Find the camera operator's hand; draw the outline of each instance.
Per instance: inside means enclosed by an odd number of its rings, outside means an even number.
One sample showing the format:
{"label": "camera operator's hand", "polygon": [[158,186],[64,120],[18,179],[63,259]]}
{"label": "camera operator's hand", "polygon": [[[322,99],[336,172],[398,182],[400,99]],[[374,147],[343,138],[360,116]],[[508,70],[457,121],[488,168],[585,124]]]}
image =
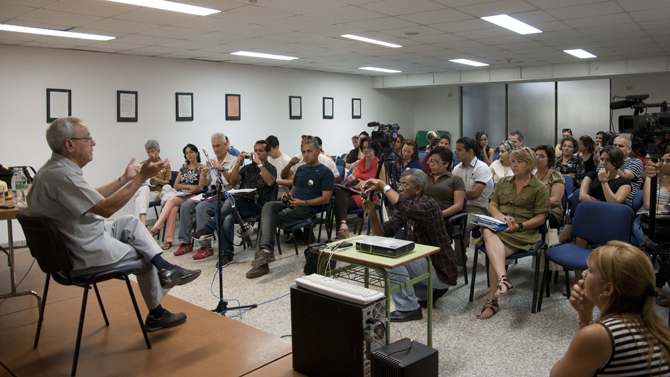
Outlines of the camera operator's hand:
{"label": "camera operator's hand", "polygon": [[262,162],[258,154],[254,153],[251,153],[251,158],[254,164],[258,165],[262,163]]}
{"label": "camera operator's hand", "polygon": [[366,189],[365,190],[364,193],[367,194],[368,192],[377,191],[382,191],[386,184],[385,182],[379,179],[373,179],[367,180],[362,187]]}
{"label": "camera operator's hand", "polygon": [[302,207],[306,206],[305,204],[305,200],[299,199],[293,197],[293,198],[290,199],[289,204],[290,207]]}
{"label": "camera operator's hand", "polygon": [[296,156],[292,158],[289,162],[289,164],[291,167],[296,165],[300,160],[300,158]]}
{"label": "camera operator's hand", "polygon": [[288,196],[288,192],[284,192],[276,199],[279,201],[281,201],[287,194]]}
{"label": "camera operator's hand", "polygon": [[242,166],[243,162],[244,161],[246,152],[243,151],[238,155],[237,160],[237,164],[238,166]]}
{"label": "camera operator's hand", "polygon": [[364,210],[368,215],[373,214],[375,214],[375,207],[372,201],[369,200],[365,198],[362,198],[362,207]]}
{"label": "camera operator's hand", "polygon": [[222,171],[223,169],[222,165],[215,159],[210,159],[210,161],[211,165],[219,171]]}
{"label": "camera operator's hand", "polygon": [[660,159],[659,161],[655,163],[650,161],[646,164],[645,165],[645,171],[646,175],[648,178],[652,178],[656,176],[660,173],[661,168],[663,165],[663,163]]}

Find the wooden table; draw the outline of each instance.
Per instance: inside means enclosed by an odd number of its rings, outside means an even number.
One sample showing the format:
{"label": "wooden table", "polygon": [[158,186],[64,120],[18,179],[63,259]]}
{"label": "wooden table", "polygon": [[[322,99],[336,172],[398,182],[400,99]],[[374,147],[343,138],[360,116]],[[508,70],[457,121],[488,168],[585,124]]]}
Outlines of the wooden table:
{"label": "wooden table", "polygon": [[[19,208],[15,207],[11,209],[0,209],[0,220],[7,220],[8,248],[7,250],[0,246],[0,250],[6,254],[8,259],[8,264],[10,271],[10,293],[0,295],[0,299],[4,299],[14,297],[25,295],[34,295],[38,301],[38,311],[41,304],[41,298],[39,294],[33,291],[27,291],[17,292],[14,261],[13,233],[12,222],[16,217],[17,213],[22,210],[28,212],[28,208]],[[8,205],[12,205],[11,199],[3,203]]]}
{"label": "wooden table", "polygon": [[[369,236],[361,235],[344,240],[354,245],[348,248],[332,251],[327,248],[315,252],[322,255],[319,264],[318,273],[323,275],[325,271],[325,266],[332,254],[332,259],[350,263],[351,265],[332,270],[331,275],[336,275],[353,269],[359,266],[364,267],[364,281],[365,287],[369,287],[370,276],[369,268],[377,270],[384,280],[384,290],[388,301],[392,294],[416,283],[427,279],[427,301],[430,305],[427,305],[428,322],[427,327],[427,345],[432,347],[432,314],[433,286],[432,273],[433,269],[430,255],[440,251],[439,247],[427,245],[416,244],[413,251],[403,256],[395,258],[374,255],[357,251],[354,242]],[[388,271],[386,271],[406,264],[424,257],[427,262],[427,273],[416,277],[392,287]],[[390,344],[390,305],[387,301],[386,310],[386,342]],[[340,241],[331,243],[337,245]]]}

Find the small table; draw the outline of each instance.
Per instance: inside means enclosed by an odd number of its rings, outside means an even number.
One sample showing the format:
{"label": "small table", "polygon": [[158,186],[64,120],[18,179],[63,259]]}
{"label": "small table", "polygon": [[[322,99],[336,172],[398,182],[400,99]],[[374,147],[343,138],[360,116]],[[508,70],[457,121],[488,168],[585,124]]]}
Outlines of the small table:
{"label": "small table", "polygon": [[[12,221],[16,218],[17,213],[22,210],[28,212],[28,208],[19,208],[15,207],[11,209],[0,209],[0,220],[7,220],[8,238],[8,250],[7,250],[0,246],[0,250],[6,254],[8,258],[8,264],[10,271],[10,293],[0,295],[0,299],[4,299],[14,297],[26,295],[34,295],[38,301],[38,311],[41,304],[41,296],[37,293],[33,291],[27,291],[17,292],[15,273],[14,258],[13,235]],[[4,203],[8,205],[12,205],[11,199],[7,201],[2,200],[5,198],[0,198],[0,202]]]}
{"label": "small table", "polygon": [[[344,262],[352,264],[332,270],[332,275],[348,271],[360,266],[365,268],[363,283],[367,289],[370,279],[369,268],[376,270],[381,274],[384,281],[384,289],[387,300],[391,299],[391,294],[399,291],[405,287],[424,280],[428,279],[427,300],[427,307],[428,321],[427,328],[428,346],[432,346],[432,313],[433,307],[432,303],[433,297],[432,264],[430,255],[440,251],[439,247],[427,245],[416,244],[413,251],[403,256],[396,258],[385,257],[356,251],[355,242],[369,236],[363,235],[344,240],[355,245],[348,248],[332,251],[328,248],[316,251],[317,254],[322,254],[319,264],[318,273],[323,275],[325,271],[325,265],[330,258]],[[426,258],[428,272],[392,287],[391,288],[389,273],[385,270],[396,268],[421,258]],[[390,305],[387,301],[386,310],[386,339],[388,345],[390,338]],[[331,244],[342,242],[338,241]]]}

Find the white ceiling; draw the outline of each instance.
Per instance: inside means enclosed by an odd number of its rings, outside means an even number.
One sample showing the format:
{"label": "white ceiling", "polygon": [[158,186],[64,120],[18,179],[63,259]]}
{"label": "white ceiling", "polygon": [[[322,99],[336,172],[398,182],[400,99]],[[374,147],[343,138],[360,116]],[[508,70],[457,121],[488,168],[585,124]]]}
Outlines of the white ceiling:
{"label": "white ceiling", "polygon": [[[581,48],[598,56],[597,60],[616,60],[670,55],[670,0],[315,0],[259,0],[253,5],[247,0],[182,0],[178,2],[218,9],[222,12],[203,17],[98,0],[0,0],[0,23],[116,36],[114,40],[103,42],[15,33],[0,31],[0,44],[5,44],[187,59],[195,59],[365,75],[385,75],[356,69],[365,65],[400,70],[405,74],[436,73],[477,69],[447,61],[451,59],[464,58],[489,63],[491,68],[527,67],[580,61],[561,50]],[[522,36],[484,21],[479,17],[506,13],[541,30],[544,33]],[[295,56],[301,59],[292,61],[278,61],[235,56],[229,53],[244,50]],[[396,49],[343,39],[341,34],[353,34],[403,45]]]}

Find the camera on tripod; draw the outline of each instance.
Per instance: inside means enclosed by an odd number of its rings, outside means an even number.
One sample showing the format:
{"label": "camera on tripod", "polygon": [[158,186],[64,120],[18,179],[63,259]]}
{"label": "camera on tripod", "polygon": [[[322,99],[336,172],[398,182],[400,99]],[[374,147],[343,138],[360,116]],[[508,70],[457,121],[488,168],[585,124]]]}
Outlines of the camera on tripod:
{"label": "camera on tripod", "polygon": [[[627,95],[624,100],[612,102],[610,105],[611,110],[618,109],[629,108],[634,109],[634,115],[620,115],[618,121],[620,133],[630,133],[642,138],[645,144],[645,151],[653,158],[660,158],[665,153],[665,149],[670,135],[670,105],[665,101],[661,103],[649,104],[642,102],[650,96],[645,94],[642,95]],[[646,109],[660,107],[660,111],[656,113],[648,113]]]}
{"label": "camera on tripod", "polygon": [[377,127],[377,130],[371,132],[371,138],[373,142],[378,142],[381,146],[383,151],[389,150],[393,149],[391,147],[397,138],[400,127],[398,124],[387,124],[385,125],[375,121],[368,123],[368,127]]}

